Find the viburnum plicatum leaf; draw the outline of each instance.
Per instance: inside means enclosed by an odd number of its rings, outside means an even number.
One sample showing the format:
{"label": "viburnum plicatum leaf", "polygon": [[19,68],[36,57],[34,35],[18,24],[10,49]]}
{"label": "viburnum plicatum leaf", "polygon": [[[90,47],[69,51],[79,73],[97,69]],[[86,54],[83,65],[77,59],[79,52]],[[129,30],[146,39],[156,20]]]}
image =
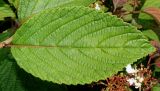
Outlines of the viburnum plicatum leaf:
{"label": "viburnum plicatum leaf", "polygon": [[51,8],[54,8],[68,6],[88,6],[97,0],[19,0],[18,16],[20,17],[17,17],[21,20],[27,20],[25,19],[32,16],[32,15],[44,10]]}
{"label": "viburnum plicatum leaf", "polygon": [[150,7],[145,9],[142,11],[152,16],[160,26],[160,8]]}
{"label": "viburnum plicatum leaf", "polygon": [[41,78],[42,80],[46,80],[51,81],[55,83],[76,84],[80,84],[89,83],[93,81],[97,81],[111,76],[120,70],[128,64],[134,62],[150,53],[154,51],[154,49],[140,31],[139,31],[134,27],[129,24],[125,23],[120,19],[114,16],[100,12],[96,11],[96,10],[84,7],[70,7],[66,8],[61,8],[57,9],[47,10],[35,16],[22,25],[15,34],[13,38],[13,45],[11,49],[12,53],[16,60],[19,66],[23,68],[26,71],[37,77]]}

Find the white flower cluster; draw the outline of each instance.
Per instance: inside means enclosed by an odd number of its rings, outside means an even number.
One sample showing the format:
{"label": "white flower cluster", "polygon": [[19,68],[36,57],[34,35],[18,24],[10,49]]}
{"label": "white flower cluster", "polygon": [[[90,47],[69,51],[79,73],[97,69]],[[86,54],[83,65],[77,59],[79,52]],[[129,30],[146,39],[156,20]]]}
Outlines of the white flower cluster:
{"label": "white flower cluster", "polygon": [[98,3],[95,3],[95,8],[96,10],[100,10],[100,7]]}
{"label": "white flower cluster", "polygon": [[140,88],[142,84],[142,83],[144,80],[144,78],[139,75],[138,76],[138,71],[140,71],[135,68],[132,68],[132,67],[129,63],[126,67],[126,71],[127,73],[132,75],[132,77],[127,79],[128,83],[129,81],[130,86],[135,86],[135,88]]}

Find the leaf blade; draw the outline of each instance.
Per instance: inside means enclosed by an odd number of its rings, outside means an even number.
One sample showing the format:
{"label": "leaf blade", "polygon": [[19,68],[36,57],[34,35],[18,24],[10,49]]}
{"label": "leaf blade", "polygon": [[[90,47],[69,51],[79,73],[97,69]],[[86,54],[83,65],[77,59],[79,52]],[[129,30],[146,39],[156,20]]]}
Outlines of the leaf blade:
{"label": "leaf blade", "polygon": [[32,16],[32,15],[44,10],[51,8],[54,8],[66,6],[87,6],[92,3],[96,1],[97,0],[46,0],[45,2],[42,0],[20,0],[19,2],[19,6],[18,15],[20,20],[22,20]]}
{"label": "leaf blade", "polygon": [[0,12],[1,16],[0,14],[0,20],[4,20],[5,17],[11,17],[15,18],[15,14],[14,13],[9,6],[10,5],[8,5],[2,0],[0,2]]}
{"label": "leaf blade", "polygon": [[[12,47],[12,53],[17,60],[18,64],[28,72],[37,77],[39,77],[43,80],[47,80],[61,84],[61,83],[70,84],[83,84],[88,83],[102,79],[104,79],[114,74],[119,70],[126,66],[129,63],[131,63],[153,51],[154,49],[140,31],[136,30],[136,28],[126,23],[122,22],[122,20],[118,19],[114,16],[83,7],[69,7],[67,8],[63,8],[52,10],[48,10],[41,13],[32,18],[23,25],[21,27],[14,36],[13,44],[17,45],[20,44],[20,47]],[[129,53],[132,55],[127,55]],[[112,66],[118,67],[116,68]]]}
{"label": "leaf blade", "polygon": [[159,41],[159,37],[158,36],[153,30],[149,29],[147,30],[143,30],[142,33],[147,37],[152,40],[154,40]]}

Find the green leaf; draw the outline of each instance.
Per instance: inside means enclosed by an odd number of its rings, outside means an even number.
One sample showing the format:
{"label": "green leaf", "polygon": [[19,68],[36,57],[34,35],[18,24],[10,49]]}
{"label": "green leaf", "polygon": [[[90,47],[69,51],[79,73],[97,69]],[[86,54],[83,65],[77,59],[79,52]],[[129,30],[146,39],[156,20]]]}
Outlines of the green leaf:
{"label": "green leaf", "polygon": [[156,66],[155,67],[154,72],[160,72],[160,68]]}
{"label": "green leaf", "polygon": [[6,56],[9,52],[9,48],[0,48],[0,65],[1,63],[6,57]]}
{"label": "green leaf", "polygon": [[0,91],[25,91],[19,79],[17,79],[16,74],[16,67],[15,69],[16,64],[15,66],[16,63],[11,61],[12,60],[5,59],[0,65]]}
{"label": "green leaf", "polygon": [[82,7],[70,7],[64,8],[54,9],[48,10],[41,13],[32,18],[21,26],[14,36],[13,42],[12,53],[16,60],[19,66],[23,68],[26,71],[39,78],[57,83],[74,84],[80,84],[89,83],[93,81],[97,81],[104,78],[111,76],[120,70],[128,64],[134,62],[139,59],[154,51],[154,49],[140,31],[136,30],[136,28],[126,23],[114,16],[97,11],[93,9]]}
{"label": "green leaf", "polygon": [[159,91],[160,89],[160,84],[158,84],[152,88],[152,91]]}
{"label": "green leaf", "polygon": [[9,5],[6,4],[2,1],[4,0],[1,0],[0,3],[0,20],[2,20],[6,17],[15,17],[15,14],[14,13],[9,6]]}
{"label": "green leaf", "polygon": [[153,86],[152,91],[159,91],[160,89],[160,87],[154,87]]}
{"label": "green leaf", "polygon": [[53,90],[60,91],[67,91],[66,87],[63,85],[59,85],[47,82],[42,81],[39,79],[35,78],[29,74],[26,73],[18,67],[14,59],[11,59],[7,58],[1,62],[0,67],[0,91],[55,91]]}
{"label": "green leaf", "polygon": [[[6,56],[9,52],[9,48],[0,48],[0,63],[1,65],[1,61],[5,59]],[[9,37],[9,32],[4,32],[6,33],[1,33],[0,36],[0,42],[4,41],[5,40]]]}
{"label": "green leaf", "polygon": [[26,18],[30,17],[34,14],[39,12],[50,8],[54,8],[68,6],[88,6],[92,3],[96,1],[97,0],[44,0],[46,1],[42,0],[20,0],[19,4],[18,15],[20,20],[24,20],[22,19],[26,20]]}
{"label": "green leaf", "polygon": [[[20,82],[17,78],[16,75],[15,64],[17,64],[8,58],[8,53],[9,55],[10,49],[8,48],[0,48],[0,91],[24,91],[26,90],[22,90]],[[9,36],[8,32],[0,34],[0,42],[4,40]]]}
{"label": "green leaf", "polygon": [[15,8],[18,9],[19,1],[20,0],[7,0],[11,3],[10,4],[14,5]]}
{"label": "green leaf", "polygon": [[0,42],[1,42],[7,39],[8,38],[9,38],[10,33],[8,32],[4,32],[6,33],[0,33]]}
{"label": "green leaf", "polygon": [[[144,13],[140,13],[139,17],[139,21],[140,23],[145,25],[146,27],[150,26],[154,24],[153,20],[153,16],[152,18],[149,14]],[[143,5],[142,10],[146,9],[144,8],[153,7],[160,8],[160,0],[146,0],[145,4]]]}
{"label": "green leaf", "polygon": [[145,36],[152,40],[160,41],[159,40],[158,35],[152,30],[148,29],[150,30],[146,30],[142,31]]}
{"label": "green leaf", "polygon": [[[8,53],[9,55],[10,49],[8,48],[0,48],[0,91],[24,91],[26,90],[22,90],[20,82],[17,78],[16,75],[16,73],[15,64],[17,64],[8,58]],[[0,34],[0,42],[1,42],[8,38],[9,37],[9,33],[7,32]]]}

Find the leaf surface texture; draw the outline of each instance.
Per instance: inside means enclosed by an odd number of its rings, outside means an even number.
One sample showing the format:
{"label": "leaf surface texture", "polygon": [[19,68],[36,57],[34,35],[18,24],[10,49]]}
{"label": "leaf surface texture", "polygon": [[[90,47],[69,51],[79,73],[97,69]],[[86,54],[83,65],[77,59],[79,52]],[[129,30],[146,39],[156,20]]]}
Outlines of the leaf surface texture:
{"label": "leaf surface texture", "polygon": [[19,19],[23,21],[35,14],[47,9],[60,7],[73,6],[88,6],[97,0],[19,0],[19,4],[18,13]]}
{"label": "leaf surface texture", "polygon": [[51,81],[55,83],[76,84],[80,84],[89,83],[93,81],[97,81],[111,76],[117,72],[128,64],[134,62],[139,59],[145,56],[149,53],[154,51],[154,48],[149,44],[148,40],[144,37],[140,31],[136,30],[136,28],[124,22],[116,17],[109,14],[102,13],[95,10],[83,7],[69,7],[67,8],[63,8],[51,10],[47,10],[37,15],[29,20],[21,26],[14,36],[13,44],[17,46],[11,47],[12,53],[16,60],[19,65],[28,72],[35,76],[45,80]]}

